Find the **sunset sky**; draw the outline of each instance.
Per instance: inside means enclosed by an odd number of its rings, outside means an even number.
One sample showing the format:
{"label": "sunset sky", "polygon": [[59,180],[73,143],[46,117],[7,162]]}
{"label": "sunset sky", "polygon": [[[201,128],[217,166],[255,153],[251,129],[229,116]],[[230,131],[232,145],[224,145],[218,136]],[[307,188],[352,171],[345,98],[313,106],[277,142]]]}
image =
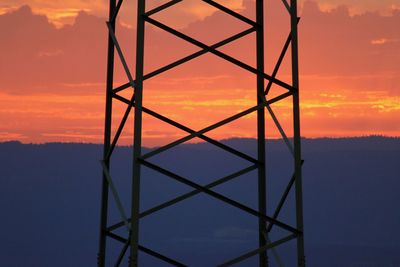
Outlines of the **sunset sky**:
{"label": "sunset sky", "polygon": [[[101,143],[103,134],[107,32],[105,23],[108,9],[106,0],[74,0],[56,1],[34,0],[2,0],[0,4],[0,30],[2,37],[0,44],[0,141],[19,140],[24,143],[63,142],[86,142]],[[377,134],[400,137],[400,0],[320,0],[299,2],[302,20],[299,25],[301,111],[302,137],[335,137]],[[254,105],[256,77],[211,55],[206,55],[146,82],[144,105],[168,116],[197,130]],[[243,30],[248,26],[198,1],[189,0],[154,17],[210,45]],[[145,69],[146,73],[200,49],[149,26],[146,29]],[[266,72],[271,73],[282,46],[289,32],[289,19],[280,0],[268,0],[266,4]],[[134,73],[135,27],[135,1],[125,0],[118,23],[117,34],[132,73]],[[143,133],[145,146],[159,145],[185,135],[172,127],[145,116]],[[234,137],[255,137],[255,118],[254,113],[209,135],[219,139]],[[220,50],[251,65],[255,65],[254,33],[240,41],[228,45]],[[291,129],[291,111],[290,100],[272,105],[273,109],[290,137]],[[254,19],[254,0],[221,1],[246,16]],[[127,83],[127,79],[117,59],[115,86]],[[289,56],[278,75],[279,79],[290,83]],[[122,139],[122,144],[130,144],[132,139],[132,124],[128,124]],[[267,136],[273,138],[280,137],[270,118],[267,122]],[[125,105],[116,102],[115,126],[121,118]],[[274,85],[270,94],[275,95],[285,91]],[[148,0],[149,8],[166,1]]]}

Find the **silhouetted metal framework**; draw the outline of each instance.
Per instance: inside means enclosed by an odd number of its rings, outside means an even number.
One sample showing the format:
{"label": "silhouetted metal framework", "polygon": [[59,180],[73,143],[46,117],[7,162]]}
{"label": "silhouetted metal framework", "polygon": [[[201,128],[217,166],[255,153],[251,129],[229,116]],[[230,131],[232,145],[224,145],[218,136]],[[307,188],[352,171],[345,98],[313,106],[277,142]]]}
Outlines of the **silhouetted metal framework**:
{"label": "silhouetted metal framework", "polygon": [[[298,61],[297,0],[270,0],[274,1],[282,1],[290,17],[291,29],[272,74],[266,74],[264,70],[264,0],[256,0],[256,20],[254,21],[212,0],[200,0],[247,24],[248,29],[210,46],[191,37],[154,19],[153,15],[173,6],[183,0],[172,0],[151,10],[145,8],[146,0],[137,0],[136,74],[134,78],[129,69],[115,34],[115,23],[123,1],[110,0],[109,20],[107,24],[109,31],[107,77],[104,146],[104,156],[102,162],[103,179],[102,188],[100,231],[98,258],[98,266],[105,266],[107,239],[111,238],[124,244],[119,256],[115,260],[115,266],[119,266],[124,258],[129,255],[129,266],[138,266],[138,250],[176,266],[185,266],[190,263],[182,263],[139,244],[139,220],[156,212],[201,193],[206,194],[259,219],[259,246],[222,263],[218,266],[230,266],[253,256],[259,255],[259,266],[268,266],[268,250],[291,240],[296,240],[298,266],[305,266],[303,231],[302,184],[299,106],[299,84]],[[194,130],[165,116],[145,107],[143,100],[143,82],[209,52],[210,53],[254,74],[257,81],[257,103],[250,108],[200,130]],[[197,137],[249,162],[249,166],[206,185],[201,185],[152,163],[147,159]],[[272,216],[267,215],[266,204],[265,126],[265,110],[269,113],[293,156],[294,160],[294,172]],[[149,73],[144,73],[145,23],[148,23],[198,47],[198,51]],[[133,172],[131,198],[131,209],[129,215],[124,209],[110,173],[110,159],[129,115],[133,109],[134,116]],[[178,182],[193,188],[191,191],[145,211],[139,211],[141,170],[142,166],[146,167],[165,175]],[[207,136],[209,132],[254,112],[257,114],[257,159],[248,155]],[[147,114],[186,132],[186,136],[142,155],[142,113]],[[258,210],[253,209],[212,190],[216,186],[254,170],[258,171]],[[256,50],[257,60],[256,67],[251,66],[218,50],[219,48],[254,32],[256,33]],[[293,143],[289,140],[270,105],[292,96],[293,112]],[[278,217],[290,191],[294,187],[295,192],[296,212],[296,226],[291,226],[279,220]],[[111,135],[112,101],[120,101],[126,104],[126,111],[114,136]],[[291,51],[292,83],[288,84],[276,78],[278,71],[289,47]],[[115,51],[121,61],[129,82],[114,88],[113,80]],[[121,218],[119,223],[108,225],[108,211],[109,191],[111,193]],[[270,241],[268,234],[274,226],[282,228],[289,233],[282,239]],[[287,90],[284,94],[272,98],[267,97],[273,84]],[[135,90],[130,100],[118,93],[131,87]],[[126,237],[119,235],[114,231],[124,226],[127,231]]]}

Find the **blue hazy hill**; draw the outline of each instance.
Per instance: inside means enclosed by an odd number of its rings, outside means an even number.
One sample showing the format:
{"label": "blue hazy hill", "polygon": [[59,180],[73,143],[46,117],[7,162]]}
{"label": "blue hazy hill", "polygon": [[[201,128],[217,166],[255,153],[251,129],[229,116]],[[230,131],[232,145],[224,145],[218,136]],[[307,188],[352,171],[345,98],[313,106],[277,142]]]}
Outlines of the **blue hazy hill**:
{"label": "blue hazy hill", "polygon": [[[306,251],[308,266],[400,266],[400,233],[398,229],[400,222],[400,193],[400,138],[366,137],[360,138],[328,139],[303,139],[304,209]],[[100,198],[101,172],[99,161],[102,154],[102,146],[87,144],[57,144],[31,145],[14,142],[0,143],[0,165],[1,169],[0,190],[0,266],[96,266]],[[191,199],[143,219],[140,224],[143,230],[140,243],[193,266],[210,266],[257,247],[256,219],[207,196],[200,194]],[[152,162],[201,184],[205,184],[250,165],[250,164],[208,144],[200,143],[182,145],[169,152],[153,157]],[[290,155],[281,140],[267,142],[267,170],[269,182],[269,194],[268,209],[270,214],[292,173]],[[191,189],[151,170],[143,168],[141,210],[149,208]],[[212,189],[254,208],[257,207],[256,175],[255,171]],[[129,210],[131,147],[118,147],[113,158],[112,173],[126,209]],[[224,142],[254,157],[257,143],[252,139],[231,139]],[[292,194],[279,219],[294,225]],[[277,249],[286,266],[295,266],[287,257],[294,247],[289,244]],[[165,266],[141,254],[144,266]],[[119,221],[115,206],[111,206],[110,223]],[[270,239],[281,237],[285,232],[276,228]],[[244,262],[241,266],[254,266],[254,259]],[[119,244],[110,240],[110,247]],[[274,267],[274,259],[270,255],[270,261]],[[119,233],[124,234],[122,227]]]}

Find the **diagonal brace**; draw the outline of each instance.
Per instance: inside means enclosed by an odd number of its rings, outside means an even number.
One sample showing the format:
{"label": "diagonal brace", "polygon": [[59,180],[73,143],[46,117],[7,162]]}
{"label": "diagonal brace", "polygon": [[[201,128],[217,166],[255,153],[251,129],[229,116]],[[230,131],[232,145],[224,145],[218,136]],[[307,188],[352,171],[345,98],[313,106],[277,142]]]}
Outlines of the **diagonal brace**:
{"label": "diagonal brace", "polygon": [[[181,267],[186,267],[187,265],[181,263],[175,260],[161,254],[155,251],[141,245],[138,245],[139,250],[140,250],[145,253],[158,259],[171,264],[171,265]],[[116,234],[111,232],[107,232],[107,235],[117,241],[124,243],[128,242],[129,240]]]}
{"label": "diagonal brace", "polygon": [[[199,138],[220,148],[235,155],[251,162],[254,163],[258,164],[260,162],[259,161],[248,155],[235,149],[220,142],[216,140],[206,136],[202,134],[197,135]],[[185,126],[166,117],[145,107],[142,107],[143,112],[144,112],[158,119],[178,128],[191,134],[196,134],[196,131]],[[117,98],[128,104],[128,106],[134,106],[134,103],[118,95],[116,95],[116,99]]]}
{"label": "diagonal brace", "polygon": [[264,98],[263,101],[265,101],[265,105],[269,113],[282,137],[292,156],[294,157],[294,149],[291,143],[284,130],[276,116],[272,109],[268,103]]}
{"label": "diagonal brace", "polygon": [[135,83],[131,73],[127,64],[121,48],[117,39],[115,35],[114,31],[110,22],[106,22],[107,26],[109,30],[109,34],[112,39],[113,42],[119,56],[124,69],[129,80],[129,82],[130,86],[134,88],[135,87]]}
{"label": "diagonal brace", "polygon": [[146,16],[150,16],[155,14],[168,8],[178,3],[184,1],[182,0],[172,0],[155,8],[145,13]]}
{"label": "diagonal brace", "polygon": [[121,217],[129,233],[130,229],[130,226],[121,201],[119,197],[119,195],[113,182],[107,166],[104,161],[101,161],[102,169],[103,167],[103,172],[111,189],[113,195],[118,209]]}
{"label": "diagonal brace", "polygon": [[113,152],[121,134],[124,127],[128,118],[134,102],[135,95],[133,94],[131,101],[132,104],[129,104],[122,118],[116,133],[109,149],[105,158],[105,160],[109,160]]}
{"label": "diagonal brace", "polygon": [[[232,57],[211,47],[180,32],[168,26],[149,17],[144,17],[145,20],[150,23],[157,27],[166,31],[192,44],[207,50],[207,51],[228,61],[234,64],[255,74],[259,74],[259,70],[255,68]],[[291,91],[294,88],[290,85],[265,73],[261,73],[265,79],[269,80],[278,85]]]}
{"label": "diagonal brace", "polygon": [[[156,149],[142,156],[143,159],[145,159],[153,156],[169,149],[183,143],[217,128],[224,125],[236,120],[249,114],[259,109],[263,109],[265,104],[261,104],[250,108],[234,115],[218,122],[207,127],[199,131],[192,133],[189,135],[164,146]],[[290,92],[288,92],[267,101],[268,104],[272,104],[285,98],[293,94]]]}
{"label": "diagonal brace", "polygon": [[268,244],[257,249],[253,250],[233,259],[218,265],[218,267],[224,267],[231,266],[242,261],[254,256],[262,252],[282,244],[296,238],[296,237],[295,233],[281,239]]}
{"label": "diagonal brace", "polygon": [[232,16],[254,27],[261,27],[256,22],[234,11],[230,9],[225,6],[218,3],[212,0],[201,0],[204,2],[218,9],[223,12]]}
{"label": "diagonal brace", "polygon": [[[259,161],[248,155],[222,143],[213,139],[202,134],[198,134],[198,138],[202,139],[207,142],[212,144],[241,158],[257,164],[259,163]],[[149,109],[143,107],[143,111],[148,114],[151,115],[156,118],[186,132],[190,134],[194,134],[197,132],[196,131],[185,126],[164,116]]]}
{"label": "diagonal brace", "polygon": [[[156,70],[144,75],[143,78],[145,80],[149,79],[153,77],[185,63],[198,57],[209,52],[208,51],[207,49],[203,49],[177,60]],[[254,26],[250,28],[245,30],[226,39],[216,43],[210,46],[210,47],[215,49],[223,46],[241,38],[255,31],[255,30]],[[121,91],[127,88],[131,87],[130,83],[128,82],[114,89],[113,92],[116,93]]]}
{"label": "diagonal brace", "polygon": [[[227,124],[238,119],[247,115],[259,109],[265,108],[263,103],[262,105],[258,105],[250,108],[232,116],[209,126],[199,131],[177,140],[173,142],[162,147],[156,149],[142,156],[143,159],[145,159],[153,156],[169,149],[192,139],[208,132],[223,125]],[[272,104],[279,101],[284,99],[292,95],[291,91],[283,94],[269,100],[267,100],[267,104]],[[127,99],[117,94],[114,94],[113,97],[129,105],[131,102]],[[143,107],[143,111],[146,112],[146,111]]]}
{"label": "diagonal brace", "polygon": [[119,255],[118,256],[117,260],[114,266],[115,267],[119,267],[121,264],[123,259],[130,244],[129,239],[127,239]]}
{"label": "diagonal brace", "polygon": [[[168,207],[178,203],[191,197],[201,193],[203,191],[196,189],[190,192],[189,192],[158,205],[143,212],[139,215],[139,218],[142,218],[152,214],[160,210]],[[246,168],[231,174],[206,185],[203,187],[210,189],[224,183],[229,181],[235,178],[245,174],[253,170],[257,169],[257,165],[253,165]],[[112,231],[124,225],[124,222],[120,222],[108,227],[108,231]],[[127,220],[130,221],[130,219]]]}
{"label": "diagonal brace", "polygon": [[246,206],[223,195],[215,192],[205,187],[191,181],[178,175],[156,165],[147,161],[140,159],[140,163],[145,166],[158,172],[170,177],[171,178],[205,193],[230,205],[240,209],[254,216],[261,218],[286,230],[296,234],[300,234],[300,232],[296,229],[291,226],[279,221],[272,218],[264,214],[262,214],[255,210]]}
{"label": "diagonal brace", "polygon": [[110,20],[111,22],[115,22],[116,19],[118,15],[122,4],[124,0],[119,0],[115,8],[114,14],[113,14],[111,19]]}
{"label": "diagonal brace", "polygon": [[[277,219],[282,208],[286,200],[295,181],[295,174],[293,174],[283,194],[282,195],[280,200],[276,208],[272,217],[272,218]],[[267,232],[270,232],[272,229],[273,225],[271,224],[270,223],[267,227]],[[301,165],[303,165],[304,161],[303,159],[301,162]]]}
{"label": "diagonal brace", "polygon": [[[284,58],[286,54],[292,39],[292,32],[290,32],[284,45],[279,57],[272,74],[272,77],[275,78],[279,70]],[[272,81],[269,81],[265,90],[264,94],[267,95],[269,92],[273,84]],[[298,24],[300,20],[300,16],[297,21]],[[283,0],[283,1],[287,2],[284,0]]]}

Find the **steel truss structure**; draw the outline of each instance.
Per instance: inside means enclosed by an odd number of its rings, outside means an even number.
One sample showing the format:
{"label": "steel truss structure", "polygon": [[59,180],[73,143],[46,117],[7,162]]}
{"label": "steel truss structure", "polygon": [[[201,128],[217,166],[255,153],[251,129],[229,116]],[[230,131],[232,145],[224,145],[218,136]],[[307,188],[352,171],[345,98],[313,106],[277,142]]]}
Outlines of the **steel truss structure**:
{"label": "steel truss structure", "polygon": [[[103,171],[98,266],[106,266],[106,243],[109,238],[122,242],[123,246],[119,255],[115,260],[115,266],[119,266],[125,257],[129,256],[129,266],[138,266],[138,250],[176,266],[187,266],[182,263],[139,244],[139,220],[144,217],[201,193],[205,194],[258,218],[259,247],[224,262],[218,266],[230,266],[253,256],[259,256],[259,266],[268,266],[268,250],[291,240],[297,240],[297,266],[305,266],[303,230],[302,183],[302,166],[300,136],[299,101],[298,44],[298,36],[297,25],[299,21],[297,14],[297,0],[270,0],[281,1],[289,14],[291,29],[272,74],[266,74],[264,70],[264,0],[256,0],[256,21],[250,19],[213,0],[200,0],[203,2],[247,24],[248,29],[212,45],[207,45],[173,28],[154,19],[153,15],[175,5],[184,0],[173,0],[147,11],[145,7],[146,0],[137,0],[136,74],[134,78],[127,64],[115,33],[116,22],[123,0],[110,0],[109,19],[107,23],[109,32],[104,145],[104,156],[101,162]],[[200,130],[194,130],[165,116],[145,107],[143,100],[143,82],[147,80],[207,53],[210,53],[255,75],[257,82],[257,103],[252,107]],[[199,138],[248,162],[249,166],[206,185],[201,185],[166,169],[152,163],[147,159],[194,138]],[[294,172],[272,216],[267,216],[266,203],[265,118],[265,110],[269,113],[293,156]],[[146,22],[199,48],[196,52],[149,73],[144,73],[145,26]],[[122,131],[132,110],[134,114],[133,173],[131,195],[131,209],[129,215],[124,209],[110,173],[110,161]],[[139,211],[141,170],[142,166],[156,171],[194,189],[191,191],[145,211]],[[257,113],[257,159],[207,136],[209,132],[252,113]],[[187,136],[142,155],[142,117],[144,113],[186,132]],[[212,188],[254,170],[257,170],[258,182],[258,210],[253,209],[212,190]],[[218,50],[217,49],[252,33],[256,33],[256,67],[251,66]],[[271,107],[272,104],[290,97],[292,98],[293,110],[293,143],[289,140]],[[295,191],[296,226],[291,226],[277,219],[292,187]],[[292,83],[288,84],[276,78],[279,69],[286,53],[291,48]],[[113,101],[120,101],[126,104],[126,111],[114,136],[112,136],[111,125]],[[128,80],[126,84],[115,87],[113,86],[115,51],[121,61]],[[122,220],[114,225],[108,225],[109,203],[109,191],[112,196]],[[271,242],[268,235],[274,226],[286,230],[288,236]],[[287,91],[277,97],[269,98],[268,95],[273,85],[283,88]],[[131,87],[134,93],[130,99],[122,96],[120,92]],[[126,237],[116,234],[115,230],[125,226],[127,233]]]}

